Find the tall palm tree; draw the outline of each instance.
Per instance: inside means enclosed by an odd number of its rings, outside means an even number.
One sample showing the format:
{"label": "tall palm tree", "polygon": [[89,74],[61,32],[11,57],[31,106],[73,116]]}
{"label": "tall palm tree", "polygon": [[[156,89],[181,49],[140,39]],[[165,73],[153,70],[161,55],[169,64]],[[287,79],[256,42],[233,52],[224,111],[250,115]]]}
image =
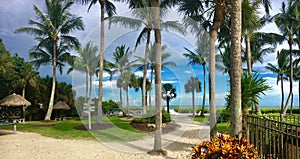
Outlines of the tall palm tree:
{"label": "tall palm tree", "polygon": [[[155,51],[155,45],[154,43],[150,45],[149,52],[148,60],[147,65],[147,69],[149,66],[151,70],[150,73],[150,85],[151,87],[149,93],[150,94],[149,98],[149,102],[150,110],[153,108],[151,108],[152,106],[151,93],[153,80],[153,76],[155,73],[156,62],[155,61],[156,56]],[[164,66],[171,66],[175,67],[177,66],[176,63],[170,61],[166,61],[170,56],[171,58],[171,54],[164,51],[167,49],[167,45],[162,45],[161,49],[162,51],[161,62],[162,60],[161,64],[162,70]],[[145,59],[145,58],[137,56],[136,57],[138,60],[139,61],[144,63]]]}
{"label": "tall palm tree", "polygon": [[[146,107],[148,104],[147,99],[147,95],[151,88],[150,82],[147,78],[146,83],[146,89],[145,96],[146,102],[145,100],[146,103]],[[139,89],[139,87],[142,91],[143,85],[143,77],[138,77],[137,79],[138,83],[138,87],[135,88],[136,93]]]}
{"label": "tall palm tree", "polygon": [[[294,43],[294,38],[293,36],[295,32],[297,27],[300,27],[296,24],[298,23],[293,23],[298,20],[297,19],[296,12],[297,8],[294,8],[292,1],[291,0],[286,8],[286,4],[283,2],[282,4],[281,13],[279,13],[274,16],[275,22],[275,23],[280,31],[282,32],[284,37],[287,37],[287,41],[289,45],[289,50],[290,70],[290,74],[289,78],[290,84],[290,91],[286,102],[284,108],[283,112],[281,112],[284,116],[288,107],[288,103],[290,102],[291,97],[293,93],[293,52],[292,54],[293,49],[292,47]],[[295,6],[298,3],[294,3]],[[298,19],[299,21],[299,16]]]}
{"label": "tall palm tree", "polygon": [[265,68],[273,72],[274,73],[278,74],[277,79],[277,85],[280,80],[281,83],[281,112],[283,111],[284,103],[284,92],[283,81],[287,79],[288,78],[283,76],[288,72],[288,59],[285,53],[283,52],[279,52],[278,50],[277,55],[277,67],[270,63],[269,62]]}
{"label": "tall palm tree", "polygon": [[[138,29],[142,28],[142,30],[138,36],[137,40],[136,41],[135,48],[139,45],[141,44],[142,40],[146,39],[146,43],[145,50],[144,59],[149,59],[148,58],[149,54],[149,49],[150,43],[151,33],[154,29],[153,30],[154,22],[154,18],[152,13],[149,4],[146,4],[149,2],[143,2],[146,3],[142,5],[149,6],[149,7],[137,8],[130,8],[132,9],[132,13],[135,18],[126,17],[122,16],[114,16],[110,18],[110,22],[115,24],[119,24],[124,27],[134,29]],[[180,24],[176,21],[167,21],[165,22],[161,22],[161,29],[164,30],[173,30],[183,34],[185,33],[184,29],[181,24]],[[148,65],[147,60],[145,60],[143,64],[144,65],[143,70],[143,82],[142,95],[142,99],[143,113],[146,113],[146,100],[145,95],[146,91],[147,65]]]}
{"label": "tall palm tree", "polygon": [[[203,71],[204,90],[203,95],[202,104],[202,108],[200,116],[204,116],[204,110],[206,95],[206,68],[207,54],[208,52],[199,50],[204,48],[206,47],[200,47],[198,46],[196,53],[186,48],[184,49],[189,52],[188,53],[184,53],[183,55],[191,60],[188,64],[191,65],[199,64],[202,65]],[[203,40],[205,40],[204,38]]]}
{"label": "tall palm tree", "polygon": [[231,13],[231,44],[230,65],[230,75],[231,73],[230,82],[230,96],[231,94],[230,103],[230,110],[231,114],[230,119],[230,135],[236,137],[236,136],[241,137],[242,133],[242,120],[241,101],[242,97],[241,92],[242,92],[241,87],[242,68],[241,47],[241,43],[242,21],[242,15],[241,17],[242,12],[241,1],[231,0],[231,4],[232,8]]}
{"label": "tall palm tree", "polygon": [[[191,77],[184,86],[186,94],[187,93],[192,93],[192,101],[193,113],[193,117],[195,117],[195,104],[194,102],[195,92],[199,93],[200,91],[201,93],[201,83],[198,79],[197,77]],[[201,112],[201,114],[205,114],[203,113]],[[200,110],[203,111],[205,110]]]}
{"label": "tall palm tree", "polygon": [[[124,46],[126,45],[122,45],[117,47],[116,47],[114,52],[113,53],[113,57],[114,61],[113,68],[114,69],[111,74],[113,75],[114,74],[117,72],[121,73],[120,74],[121,77],[123,73],[125,71],[126,71],[130,70],[132,62],[133,64],[134,62],[135,61],[129,62],[129,57],[130,57],[132,53],[129,49],[131,48]],[[120,106],[122,109],[122,87],[119,87],[120,91]]]}
{"label": "tall palm tree", "polygon": [[[76,38],[69,35],[72,31],[79,30],[83,30],[84,26],[82,21],[80,17],[76,17],[69,12],[70,7],[73,3],[72,1],[68,1],[64,2],[57,0],[45,0],[46,8],[44,13],[36,6],[34,6],[34,9],[38,18],[37,17],[37,21],[33,20],[29,20],[29,24],[30,24],[36,27],[24,27],[20,28],[15,31],[16,33],[25,32],[34,35],[38,36],[37,39],[39,39],[39,43],[36,49],[41,54],[31,55],[35,58],[39,58],[34,62],[38,63],[37,65],[52,63],[53,67],[53,79],[52,84],[51,95],[47,113],[44,120],[50,120],[51,115],[53,107],[55,90],[56,78],[56,67],[64,66],[61,62],[66,62],[64,61],[59,61],[59,57],[65,57],[65,61],[70,56],[63,56],[66,55],[71,55],[69,54],[64,54],[66,50],[63,50],[67,47],[63,44],[68,42],[69,46],[79,46],[79,42]],[[49,55],[40,48],[47,47]],[[44,61],[43,58],[48,59]]]}
{"label": "tall palm tree", "polygon": [[100,47],[99,66],[99,87],[98,100],[97,123],[102,123],[102,110],[103,84],[103,80],[104,60],[104,18],[105,20],[104,16],[105,12],[110,17],[116,14],[116,9],[114,5],[108,0],[77,0],[75,1],[84,4],[89,4],[88,10],[92,7],[90,6],[97,4],[97,2],[99,3],[100,7],[100,25],[101,23],[100,32]]}

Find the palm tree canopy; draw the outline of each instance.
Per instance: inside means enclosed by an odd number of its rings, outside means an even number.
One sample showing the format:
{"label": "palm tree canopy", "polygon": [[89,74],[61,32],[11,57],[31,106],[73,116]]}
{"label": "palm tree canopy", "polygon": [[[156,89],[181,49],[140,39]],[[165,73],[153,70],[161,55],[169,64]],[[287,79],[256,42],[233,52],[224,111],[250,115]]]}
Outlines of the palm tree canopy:
{"label": "palm tree canopy", "polygon": [[[277,85],[280,80],[280,77],[283,77],[288,71],[288,66],[289,60],[285,53],[283,52],[279,52],[278,50],[277,55],[277,66],[272,65],[274,64],[268,63],[267,66],[265,68],[269,70],[274,73],[278,74],[277,79]],[[284,77],[284,79],[288,79],[286,78]]]}
{"label": "palm tree canopy", "polygon": [[184,86],[185,90],[185,94],[186,93],[194,92],[195,91],[199,93],[200,91],[201,93],[201,83],[198,79],[197,77],[191,77]]}
{"label": "palm tree canopy", "polygon": [[88,10],[89,12],[90,8],[98,2],[103,4],[104,6],[105,11],[108,16],[110,17],[116,14],[116,7],[108,0],[100,0],[102,1],[96,0],[75,0],[76,2],[86,5],[88,4],[89,6],[88,5]]}

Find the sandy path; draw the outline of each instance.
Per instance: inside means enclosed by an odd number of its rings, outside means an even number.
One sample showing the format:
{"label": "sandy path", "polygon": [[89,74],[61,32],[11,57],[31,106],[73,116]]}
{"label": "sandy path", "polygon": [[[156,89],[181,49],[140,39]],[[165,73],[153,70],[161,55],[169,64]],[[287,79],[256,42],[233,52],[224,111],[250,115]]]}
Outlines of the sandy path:
{"label": "sandy path", "polygon": [[95,140],[72,140],[56,139],[45,137],[35,133],[30,133],[18,132],[15,136],[12,131],[0,130],[0,159],[16,159],[20,158],[25,159],[41,159],[39,158],[60,159],[70,158],[79,159],[91,158],[102,159],[125,159],[129,158],[138,159],[151,158],[155,159],[168,158],[190,158],[191,154],[191,147],[196,144],[205,139],[208,139],[209,131],[209,126],[189,121],[189,119],[178,116],[173,118],[180,121],[181,128],[176,131],[164,135],[162,140],[164,149],[168,152],[168,156],[151,156],[145,153],[153,148],[153,136],[150,135],[140,140],[127,143],[120,143],[116,142],[108,143],[101,143]]}

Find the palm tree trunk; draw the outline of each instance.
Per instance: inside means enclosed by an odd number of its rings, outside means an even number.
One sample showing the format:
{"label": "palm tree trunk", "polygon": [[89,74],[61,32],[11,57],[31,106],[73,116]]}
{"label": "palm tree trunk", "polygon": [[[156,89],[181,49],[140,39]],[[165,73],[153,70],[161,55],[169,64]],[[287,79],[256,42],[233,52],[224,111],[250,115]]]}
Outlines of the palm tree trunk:
{"label": "palm tree trunk", "polygon": [[284,99],[284,90],[283,83],[283,79],[282,75],[280,75],[281,87],[281,99],[282,97],[281,102],[281,113],[283,113]]}
{"label": "palm tree trunk", "polygon": [[23,86],[22,90],[22,94],[23,98],[25,98],[25,94],[26,86],[26,81],[25,84]]}
{"label": "palm tree trunk", "polygon": [[88,87],[89,89],[88,85],[89,81],[88,83],[88,69],[86,69],[86,83],[85,96],[85,104],[87,102],[88,94]]}
{"label": "palm tree trunk", "polygon": [[56,58],[56,46],[57,48],[56,43],[57,43],[55,39],[53,42],[53,62],[52,60],[53,64],[53,71],[52,86],[50,99],[48,109],[44,120],[49,120],[51,119],[52,109],[53,111],[54,97],[55,93],[56,81],[56,61],[57,63]]}
{"label": "palm tree trunk", "polygon": [[286,112],[288,108],[288,104],[290,101],[291,97],[293,93],[293,63],[292,48],[293,40],[291,37],[288,42],[289,44],[289,48],[290,48],[289,50],[290,54],[289,52],[290,56],[290,75],[289,79],[290,83],[290,91],[286,102],[285,105],[282,115],[285,116]]}
{"label": "palm tree trunk", "polygon": [[126,95],[127,105],[127,113],[129,116],[129,100],[128,89],[128,85],[125,90],[126,91]]}
{"label": "palm tree trunk", "polygon": [[100,17],[101,22],[101,26],[100,35],[101,33],[100,42],[100,50],[99,71],[99,86],[98,101],[98,105],[97,118],[96,122],[98,123],[102,123],[102,106],[103,88],[103,71],[104,53],[104,8],[105,2],[104,2],[100,0],[99,1],[101,8],[101,13]]}
{"label": "palm tree trunk", "polygon": [[151,100],[152,92],[151,94],[152,90],[153,77],[154,71],[154,69],[151,65],[151,73],[150,77],[151,75],[150,79],[150,83],[149,98],[149,105],[150,111],[152,114],[152,98]]}
{"label": "palm tree trunk", "polygon": [[120,108],[123,109],[122,95],[122,88],[123,87],[119,88],[119,92],[120,100]]}
{"label": "palm tree trunk", "polygon": [[231,0],[232,9],[231,12],[231,42],[230,69],[231,73],[230,86],[230,96],[231,94],[230,103],[230,114],[231,112],[230,121],[230,135],[236,137],[241,137],[242,135],[242,119],[241,98],[241,83],[242,69],[241,48],[241,1]]}
{"label": "palm tree trunk", "polygon": [[162,134],[162,98],[161,89],[162,91],[161,84],[161,40],[160,19],[160,5],[158,0],[152,0],[151,2],[153,7],[152,9],[154,16],[154,22],[155,42],[155,105],[156,109],[155,122],[156,127],[154,143],[154,150],[161,150],[162,148],[162,144],[161,140]]}
{"label": "palm tree trunk", "polygon": [[252,72],[251,61],[251,57],[250,42],[250,38],[248,35],[246,38],[246,53],[247,57],[246,55],[247,59],[247,63],[248,75],[251,76],[252,76]]}
{"label": "palm tree trunk", "polygon": [[94,75],[90,74],[89,77],[90,75],[89,80],[90,78],[89,85],[89,98],[91,101],[92,97],[92,93],[91,95],[92,91],[92,76]]}
{"label": "palm tree trunk", "polygon": [[292,93],[291,101],[290,114],[291,115],[292,115],[293,105],[293,103],[294,97]]}
{"label": "palm tree trunk", "polygon": [[209,54],[210,54],[209,59],[209,84],[210,88],[209,99],[210,110],[209,108],[210,116],[210,138],[216,137],[217,133],[216,126],[216,108],[215,89],[215,44],[217,39],[218,33],[219,28],[220,30],[221,25],[224,20],[226,12],[226,6],[225,2],[219,2],[215,4],[214,22],[210,30],[210,35]]}
{"label": "palm tree trunk", "polygon": [[192,114],[194,118],[195,116],[195,108],[194,95],[194,89],[192,92],[192,101],[193,113]]}
{"label": "palm tree trunk", "polygon": [[145,51],[144,64],[143,76],[142,89],[142,100],[143,114],[146,114],[146,87],[147,71],[148,62],[149,46],[150,42],[151,30],[148,28],[147,38]]}
{"label": "palm tree trunk", "polygon": [[[300,78],[298,81],[298,100],[299,112],[300,110]],[[300,45],[299,46],[300,48]]]}
{"label": "palm tree trunk", "polygon": [[206,96],[206,72],[205,65],[203,65],[204,78],[203,76],[204,85],[203,88],[204,88],[203,93],[202,107],[200,116],[204,117],[202,116],[204,116],[204,111]]}

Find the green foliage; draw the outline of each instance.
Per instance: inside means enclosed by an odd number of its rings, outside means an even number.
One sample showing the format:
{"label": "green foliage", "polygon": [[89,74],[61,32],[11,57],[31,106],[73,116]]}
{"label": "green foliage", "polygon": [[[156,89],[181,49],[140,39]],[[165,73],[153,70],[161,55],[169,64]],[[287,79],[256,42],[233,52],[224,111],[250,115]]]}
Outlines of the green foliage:
{"label": "green foliage", "polygon": [[[175,107],[174,110],[175,112],[182,113],[188,113],[192,112],[193,109],[190,107]],[[199,109],[196,109],[196,113],[199,113],[201,110],[201,108],[197,108]],[[204,109],[204,113],[208,113],[208,110],[210,109],[206,108]]]}
{"label": "green foliage", "polygon": [[[136,118],[132,120],[132,123],[140,123],[144,124],[149,123],[155,123],[155,116],[151,116],[153,117],[141,118]],[[171,117],[169,113],[165,110],[163,108],[162,113],[162,122],[164,123],[171,122]]]}
{"label": "green foliage", "polygon": [[103,101],[102,104],[103,113],[106,113],[112,111],[121,111],[121,109],[119,107],[118,103],[117,103],[112,100],[107,100],[109,101]]}
{"label": "green foliage", "polygon": [[216,113],[217,115],[217,123],[222,123],[226,122],[230,120],[230,113],[229,109],[218,109]]}

